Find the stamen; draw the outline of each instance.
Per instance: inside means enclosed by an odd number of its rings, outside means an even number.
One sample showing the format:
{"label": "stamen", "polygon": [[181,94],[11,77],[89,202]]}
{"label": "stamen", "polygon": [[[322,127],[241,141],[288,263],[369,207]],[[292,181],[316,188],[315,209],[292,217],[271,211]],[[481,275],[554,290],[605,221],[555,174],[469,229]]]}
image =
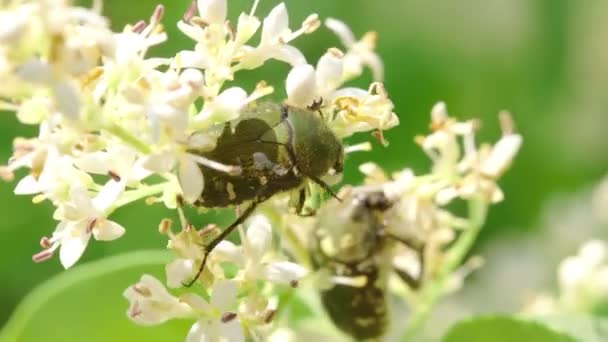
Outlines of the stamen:
{"label": "stamen", "polygon": [[151,27],[152,25],[154,26],[160,22],[164,16],[165,10],[164,6],[161,4],[160,4],[156,6],[156,7],[151,18]]}
{"label": "stamen", "polygon": [[207,226],[199,230],[198,233],[201,238],[205,238],[212,235],[213,232],[220,231],[219,226],[218,226],[214,224],[208,224]]}
{"label": "stamen", "polygon": [[498,113],[499,117],[499,121],[503,134],[503,136],[506,135],[514,134],[516,132],[515,125],[514,121],[510,112],[506,111],[502,111]]}
{"label": "stamen", "polygon": [[47,249],[51,247],[52,245],[51,239],[45,236],[40,239],[40,245],[43,249]]}
{"label": "stamen", "polygon": [[103,0],[93,0],[92,6],[91,8],[94,13],[98,14],[102,14],[103,10]]}
{"label": "stamen", "polygon": [[141,20],[134,24],[131,29],[133,32],[141,34],[143,32],[147,25],[145,21],[143,20]]}
{"label": "stamen", "polygon": [[182,17],[185,22],[190,22],[190,21],[197,13],[197,5],[196,0],[193,0],[183,15],[183,17]]}
{"label": "stamen", "polygon": [[86,230],[86,231],[89,235],[93,230],[94,229],[96,224],[97,224],[98,220],[97,218],[93,218],[88,224]]}
{"label": "stamen", "polygon": [[277,312],[277,310],[275,309],[270,309],[272,310],[267,310],[264,316],[263,322],[266,324],[267,324],[271,323],[275,316]]}
{"label": "stamen", "polygon": [[259,2],[259,0],[255,0],[249,15],[251,17],[253,17],[255,12],[256,12]]}
{"label": "stamen", "polygon": [[318,14],[315,13],[310,15],[306,18],[302,24],[302,29],[304,29],[304,34],[310,34],[317,30],[320,27],[321,23]]}
{"label": "stamen", "polygon": [[50,259],[53,255],[54,254],[54,250],[52,249],[47,249],[35,254],[34,254],[32,258],[33,262],[38,263],[40,263]]}
{"label": "stamen", "polygon": [[179,217],[181,226],[183,231],[187,230],[189,223],[185,216],[183,209],[184,205],[184,200],[183,196],[179,195],[176,198],[178,215]]}
{"label": "stamen", "polygon": [[143,311],[137,306],[137,302],[136,302],[133,307],[129,313],[129,315],[131,318],[135,318],[143,313]]}
{"label": "stamen", "polygon": [[152,294],[149,288],[139,283],[134,285],[133,286],[134,291],[143,296],[144,297],[150,297]]}
{"label": "stamen", "polygon": [[115,172],[110,170],[108,173],[109,177],[111,177],[115,182],[119,182],[121,181],[121,177]]}
{"label": "stamen", "polygon": [[2,181],[10,182],[14,180],[14,174],[10,168],[6,166],[0,166],[0,179],[4,180]]}
{"label": "stamen", "polygon": [[233,320],[237,317],[237,314],[232,312],[227,312],[222,315],[221,320],[223,323],[227,323]]}
{"label": "stamen", "polygon": [[173,223],[171,219],[167,218],[163,218],[160,223],[159,226],[159,232],[164,235],[169,235],[171,231],[172,223]]}

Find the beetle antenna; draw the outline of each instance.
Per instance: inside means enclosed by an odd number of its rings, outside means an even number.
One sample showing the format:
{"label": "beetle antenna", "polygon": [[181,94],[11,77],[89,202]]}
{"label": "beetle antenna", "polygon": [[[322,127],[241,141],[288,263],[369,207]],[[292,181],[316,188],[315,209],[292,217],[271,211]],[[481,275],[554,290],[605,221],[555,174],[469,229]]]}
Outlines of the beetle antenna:
{"label": "beetle antenna", "polygon": [[342,199],[339,197],[337,195],[331,188],[329,185],[320,179],[313,177],[308,176],[310,179],[326,191],[333,197],[339,201],[340,202],[342,202]]}

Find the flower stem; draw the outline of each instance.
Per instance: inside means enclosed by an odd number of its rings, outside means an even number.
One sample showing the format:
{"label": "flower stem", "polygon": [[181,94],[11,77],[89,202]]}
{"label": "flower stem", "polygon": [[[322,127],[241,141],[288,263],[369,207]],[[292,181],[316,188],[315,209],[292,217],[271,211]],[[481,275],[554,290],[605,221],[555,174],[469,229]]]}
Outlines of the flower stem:
{"label": "flower stem", "polygon": [[451,248],[447,251],[445,260],[435,277],[427,284],[423,288],[419,297],[420,299],[416,306],[402,339],[404,341],[413,341],[423,327],[432,309],[437,303],[440,298],[444,295],[449,278],[453,271],[460,266],[472,247],[486,219],[487,213],[487,201],[481,197],[477,197],[469,200],[468,204],[469,218],[469,226],[458,238]]}
{"label": "flower stem", "polygon": [[129,191],[124,194],[113,206],[108,209],[108,215],[118,208],[148,196],[151,196],[160,193],[167,187],[167,183],[154,184],[156,185],[144,186],[138,189]]}
{"label": "flower stem", "polygon": [[149,154],[153,151],[148,144],[142,141],[130,133],[122,127],[115,124],[113,124],[106,127],[105,128],[108,132],[119,138],[129,145],[133,147],[139,151],[144,154]]}

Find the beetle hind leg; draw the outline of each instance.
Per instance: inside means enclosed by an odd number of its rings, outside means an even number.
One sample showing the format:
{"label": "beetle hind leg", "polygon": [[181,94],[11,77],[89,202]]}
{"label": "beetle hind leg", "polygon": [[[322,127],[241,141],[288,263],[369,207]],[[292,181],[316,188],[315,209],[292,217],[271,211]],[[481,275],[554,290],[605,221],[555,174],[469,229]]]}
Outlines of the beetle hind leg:
{"label": "beetle hind leg", "polygon": [[181,284],[186,287],[191,287],[198,279],[202,273],[205,267],[207,259],[209,255],[215,248],[218,244],[229,236],[234,230],[237,227],[245,221],[253,212],[257,206],[261,202],[256,199],[240,214],[232,224],[222,231],[222,233],[211,241],[210,243],[203,247],[204,249],[204,255],[198,270],[196,274],[192,280]]}

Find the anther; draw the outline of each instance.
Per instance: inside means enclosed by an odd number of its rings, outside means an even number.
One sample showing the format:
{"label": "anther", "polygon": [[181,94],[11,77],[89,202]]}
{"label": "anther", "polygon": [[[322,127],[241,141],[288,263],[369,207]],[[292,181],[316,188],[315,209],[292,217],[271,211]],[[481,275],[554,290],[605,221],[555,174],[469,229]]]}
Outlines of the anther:
{"label": "anther", "polygon": [[221,320],[223,323],[227,323],[233,320],[237,317],[237,314],[232,312],[227,312],[222,315]]}
{"label": "anther", "polygon": [[116,172],[110,170],[109,172],[108,170],[108,176],[114,180],[116,182],[120,182],[121,178]]}
{"label": "anther", "polygon": [[51,247],[52,245],[51,240],[47,237],[45,236],[40,239],[40,246],[45,249],[47,249]]}
{"label": "anther", "polygon": [[149,288],[141,284],[137,284],[133,285],[133,290],[144,297],[150,297],[152,294]]}
{"label": "anther", "polygon": [[131,30],[136,33],[142,33],[144,29],[145,29],[147,25],[145,21],[143,20],[141,20],[132,26]]}

